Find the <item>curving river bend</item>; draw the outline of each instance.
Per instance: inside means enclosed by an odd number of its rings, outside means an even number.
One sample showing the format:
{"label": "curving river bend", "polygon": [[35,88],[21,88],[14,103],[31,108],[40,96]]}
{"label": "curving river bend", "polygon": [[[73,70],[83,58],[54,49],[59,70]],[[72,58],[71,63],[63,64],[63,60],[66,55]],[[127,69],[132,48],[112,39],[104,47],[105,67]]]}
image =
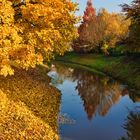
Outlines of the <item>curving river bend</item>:
{"label": "curving river bend", "polygon": [[127,86],[107,76],[91,72],[71,66],[66,66],[65,64],[57,63],[54,65],[52,65],[52,69],[48,74],[52,79],[50,83],[54,85],[62,92],[60,113],[61,115],[59,127],[59,131],[61,140],[140,140],[140,97],[139,97],[131,91],[129,90]]}

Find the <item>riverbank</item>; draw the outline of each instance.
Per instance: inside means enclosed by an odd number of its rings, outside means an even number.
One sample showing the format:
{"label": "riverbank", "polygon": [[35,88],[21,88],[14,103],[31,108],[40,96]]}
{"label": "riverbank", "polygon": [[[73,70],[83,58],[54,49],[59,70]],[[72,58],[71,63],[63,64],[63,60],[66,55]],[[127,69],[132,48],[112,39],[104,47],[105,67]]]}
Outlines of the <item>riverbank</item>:
{"label": "riverbank", "polygon": [[56,61],[62,61],[67,63],[71,63],[83,66],[89,68],[90,68],[91,71],[97,70],[106,74],[116,79],[120,80],[125,83],[138,90],[140,90],[140,62],[137,57],[136,59],[132,58],[127,58],[124,56],[119,56],[115,57],[111,56],[107,56],[99,54],[80,54],[72,53],[68,53],[61,57],[57,57]]}
{"label": "riverbank", "polygon": [[43,68],[44,66],[41,68],[32,69],[28,71],[27,71],[16,69],[14,75],[5,77],[1,76],[0,77],[0,115],[1,113],[0,120],[0,139],[2,140],[21,139],[35,139],[50,140],[54,139],[57,140],[59,139],[58,130],[58,123],[57,123],[59,111],[61,94],[60,93],[57,89],[49,84],[50,83],[50,79],[47,74],[46,68]]}

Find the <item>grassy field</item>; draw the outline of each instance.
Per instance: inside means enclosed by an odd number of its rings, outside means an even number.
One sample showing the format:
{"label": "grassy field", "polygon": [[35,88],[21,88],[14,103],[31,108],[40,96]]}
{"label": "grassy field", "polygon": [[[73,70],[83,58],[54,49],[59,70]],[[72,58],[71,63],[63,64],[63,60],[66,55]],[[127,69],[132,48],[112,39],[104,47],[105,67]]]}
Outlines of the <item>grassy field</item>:
{"label": "grassy field", "polygon": [[64,55],[66,56],[61,57],[57,57],[56,61],[61,61],[65,62],[70,63],[81,65],[85,67],[90,68],[91,71],[94,70],[94,69],[104,73],[111,76],[116,79],[120,80],[134,88],[139,90],[140,88],[140,60],[139,62],[138,58],[134,59],[123,56],[117,56],[117,57],[101,55],[102,54],[80,54],[72,53],[68,53]]}

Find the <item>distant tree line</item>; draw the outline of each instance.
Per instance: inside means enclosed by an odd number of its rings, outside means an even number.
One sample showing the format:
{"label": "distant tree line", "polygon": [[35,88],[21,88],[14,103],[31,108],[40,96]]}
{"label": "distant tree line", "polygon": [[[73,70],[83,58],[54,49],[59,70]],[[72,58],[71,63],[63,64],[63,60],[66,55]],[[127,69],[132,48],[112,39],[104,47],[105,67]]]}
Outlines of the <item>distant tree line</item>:
{"label": "distant tree line", "polygon": [[130,4],[132,5],[126,5],[128,4],[121,5],[123,10],[124,14],[118,13],[110,13],[105,9],[100,9],[98,13],[96,15],[96,10],[93,8],[91,0],[88,0],[86,10],[85,10],[82,22],[78,28],[79,37],[73,42],[73,47],[74,51],[79,52],[85,53],[88,52],[99,52],[107,54],[107,55],[111,53],[116,52],[122,53],[127,52],[133,53],[140,52],[140,0],[135,0]]}

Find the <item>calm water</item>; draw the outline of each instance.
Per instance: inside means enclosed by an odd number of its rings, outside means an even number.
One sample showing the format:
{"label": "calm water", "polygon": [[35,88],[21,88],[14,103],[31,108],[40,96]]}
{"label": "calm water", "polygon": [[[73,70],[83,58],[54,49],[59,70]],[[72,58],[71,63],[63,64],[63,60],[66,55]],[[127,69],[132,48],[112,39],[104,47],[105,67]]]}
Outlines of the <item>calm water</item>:
{"label": "calm water", "polygon": [[140,140],[140,98],[126,88],[128,87],[106,76],[103,76],[96,73],[92,73],[88,71],[67,66],[63,64],[56,64],[52,66],[52,70],[47,74],[52,77],[52,84],[56,86],[60,90],[62,94],[61,105],[61,109],[60,113],[64,117],[64,121],[61,122],[59,127],[61,140]]}

